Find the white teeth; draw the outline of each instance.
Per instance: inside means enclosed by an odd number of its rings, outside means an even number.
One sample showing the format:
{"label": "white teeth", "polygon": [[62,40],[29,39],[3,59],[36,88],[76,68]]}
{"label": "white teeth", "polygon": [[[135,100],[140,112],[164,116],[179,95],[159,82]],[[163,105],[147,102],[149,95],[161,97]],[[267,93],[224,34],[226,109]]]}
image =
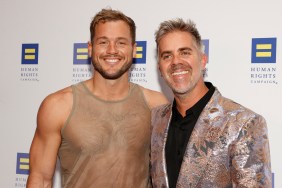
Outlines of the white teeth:
{"label": "white teeth", "polygon": [[189,72],[187,71],[182,71],[180,72],[176,72],[172,73],[173,77],[175,75],[180,75],[187,74]]}
{"label": "white teeth", "polygon": [[105,61],[112,63],[118,62],[118,59],[108,59]]}

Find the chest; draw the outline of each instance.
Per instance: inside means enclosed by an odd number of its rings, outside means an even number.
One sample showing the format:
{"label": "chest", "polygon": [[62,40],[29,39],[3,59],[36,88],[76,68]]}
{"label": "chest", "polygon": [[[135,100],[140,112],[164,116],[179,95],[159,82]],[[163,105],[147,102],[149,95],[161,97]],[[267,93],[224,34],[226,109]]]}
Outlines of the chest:
{"label": "chest", "polygon": [[103,103],[99,101],[87,100],[77,101],[68,123],[65,128],[63,134],[63,142],[67,143],[72,149],[80,152],[99,153],[107,151],[113,148],[120,148],[121,150],[130,148],[139,150],[148,146],[150,142],[150,120],[151,116],[150,111],[141,101],[135,100],[126,101],[118,103]]}

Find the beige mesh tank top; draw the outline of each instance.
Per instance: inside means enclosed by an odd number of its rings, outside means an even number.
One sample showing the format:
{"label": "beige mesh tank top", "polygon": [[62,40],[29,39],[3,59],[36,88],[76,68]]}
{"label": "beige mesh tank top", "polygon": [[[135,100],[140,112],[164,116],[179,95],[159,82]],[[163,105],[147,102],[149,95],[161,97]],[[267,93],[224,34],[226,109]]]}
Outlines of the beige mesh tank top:
{"label": "beige mesh tank top", "polygon": [[138,85],[131,83],[128,96],[122,100],[118,101],[104,101],[94,96],[82,82],[72,86],[74,98],[72,111],[62,131],[62,142],[59,151],[59,156],[61,167],[62,187],[73,188],[71,187],[88,188],[105,188],[110,187],[127,188],[137,188],[150,187],[149,168],[150,127],[151,112]]}

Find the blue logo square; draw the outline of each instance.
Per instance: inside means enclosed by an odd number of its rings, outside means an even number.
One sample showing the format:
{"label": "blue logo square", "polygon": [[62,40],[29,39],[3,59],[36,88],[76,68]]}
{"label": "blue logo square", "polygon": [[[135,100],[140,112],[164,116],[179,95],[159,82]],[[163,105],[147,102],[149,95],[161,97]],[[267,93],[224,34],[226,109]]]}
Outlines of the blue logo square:
{"label": "blue logo square", "polygon": [[91,59],[88,55],[88,44],[86,43],[74,43],[73,60],[73,64],[76,65],[80,65],[84,64],[88,65],[91,64]]}
{"label": "blue logo square", "polygon": [[29,154],[27,153],[17,153],[17,161],[16,170],[16,174],[27,174],[28,176],[29,172]]}
{"label": "blue logo square", "polygon": [[133,64],[146,64],[146,55],[147,41],[136,41],[137,45],[137,50],[135,58],[133,58]]}
{"label": "blue logo square", "polygon": [[252,41],[252,53],[251,62],[254,63],[276,63],[276,45],[277,39],[275,38],[253,38]]}
{"label": "blue logo square", "polygon": [[21,64],[38,64],[38,58],[39,44],[22,44],[22,59]]}

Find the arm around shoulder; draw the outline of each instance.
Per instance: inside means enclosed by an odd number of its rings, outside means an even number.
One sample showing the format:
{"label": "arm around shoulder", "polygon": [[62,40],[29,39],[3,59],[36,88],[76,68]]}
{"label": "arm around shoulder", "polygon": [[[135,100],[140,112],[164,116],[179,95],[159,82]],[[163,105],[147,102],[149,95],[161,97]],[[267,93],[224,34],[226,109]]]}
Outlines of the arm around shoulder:
{"label": "arm around shoulder", "polygon": [[163,93],[156,91],[144,88],[142,88],[143,90],[144,95],[148,104],[151,109],[161,105],[169,103],[168,99],[166,97]]}
{"label": "arm around shoulder", "polygon": [[30,174],[28,178],[27,184],[27,188],[52,187],[52,181],[56,165],[57,155],[59,147],[61,143],[61,129],[70,111],[72,104],[72,97],[71,90],[68,88],[52,94],[45,98],[40,107],[37,116],[37,125],[33,140],[31,145],[30,152]]}

